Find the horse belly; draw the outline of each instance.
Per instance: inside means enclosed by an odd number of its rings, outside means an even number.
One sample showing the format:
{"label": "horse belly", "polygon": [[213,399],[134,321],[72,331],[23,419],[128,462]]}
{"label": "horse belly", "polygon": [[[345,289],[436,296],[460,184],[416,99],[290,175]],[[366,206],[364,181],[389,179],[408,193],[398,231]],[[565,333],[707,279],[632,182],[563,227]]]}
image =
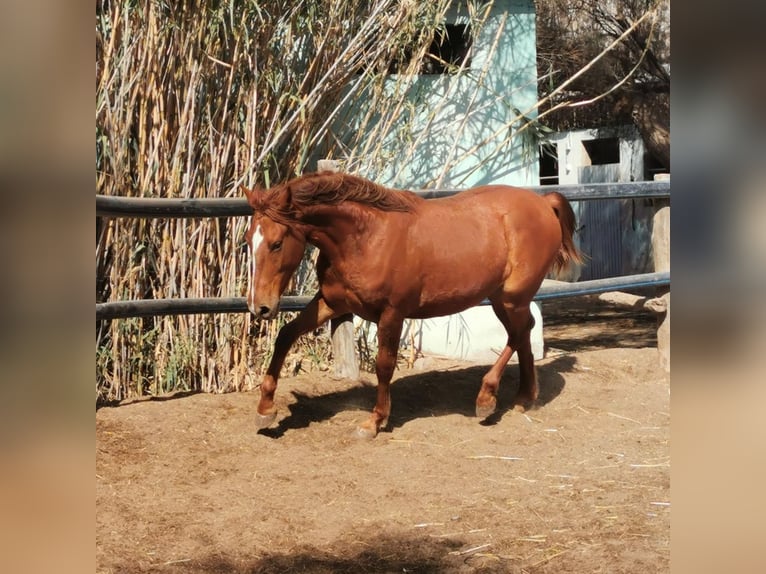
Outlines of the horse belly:
{"label": "horse belly", "polygon": [[485,299],[487,295],[474,297],[459,296],[447,299],[427,302],[421,305],[414,311],[407,314],[407,318],[416,319],[424,319],[449,315],[454,314],[475,306]]}
{"label": "horse belly", "polygon": [[412,318],[425,318],[453,314],[475,306],[502,286],[504,265],[498,264],[494,268],[483,265],[477,265],[473,270],[465,270],[448,274],[439,274],[426,277],[421,290],[418,309],[412,314]]}

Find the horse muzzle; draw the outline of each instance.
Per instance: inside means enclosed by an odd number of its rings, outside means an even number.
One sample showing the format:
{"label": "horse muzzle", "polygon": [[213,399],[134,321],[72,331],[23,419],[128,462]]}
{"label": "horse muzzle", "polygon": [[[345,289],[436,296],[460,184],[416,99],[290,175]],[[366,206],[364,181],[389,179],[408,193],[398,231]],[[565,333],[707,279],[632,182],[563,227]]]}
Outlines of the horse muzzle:
{"label": "horse muzzle", "polygon": [[256,317],[263,320],[270,320],[276,317],[279,310],[279,304],[278,300],[275,304],[270,305],[248,301],[248,310]]}

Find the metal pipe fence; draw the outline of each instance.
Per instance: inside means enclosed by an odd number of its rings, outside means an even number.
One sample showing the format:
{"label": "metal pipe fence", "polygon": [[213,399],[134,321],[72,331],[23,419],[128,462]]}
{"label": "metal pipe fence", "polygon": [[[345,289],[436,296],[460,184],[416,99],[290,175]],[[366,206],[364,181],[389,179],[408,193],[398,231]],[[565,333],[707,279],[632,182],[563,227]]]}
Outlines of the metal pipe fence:
{"label": "metal pipe fence", "polygon": [[[233,217],[251,215],[251,209],[244,198],[169,199],[165,198],[131,198],[96,195],[96,217],[174,218]],[[224,298],[170,299],[157,299],[103,302],[96,304],[96,319],[100,320],[167,315],[247,312],[246,302],[244,297]],[[573,185],[539,186],[529,188],[539,193],[557,191],[572,201],[584,201],[600,199],[670,198],[670,181],[647,182],[581,184]],[[534,299],[540,301],[614,291],[670,286],[670,272],[641,274],[569,283],[544,284]],[[281,302],[280,311],[296,311],[302,309],[311,297],[283,296]],[[423,190],[416,192],[428,200],[457,194],[460,190],[444,189],[440,190]]]}

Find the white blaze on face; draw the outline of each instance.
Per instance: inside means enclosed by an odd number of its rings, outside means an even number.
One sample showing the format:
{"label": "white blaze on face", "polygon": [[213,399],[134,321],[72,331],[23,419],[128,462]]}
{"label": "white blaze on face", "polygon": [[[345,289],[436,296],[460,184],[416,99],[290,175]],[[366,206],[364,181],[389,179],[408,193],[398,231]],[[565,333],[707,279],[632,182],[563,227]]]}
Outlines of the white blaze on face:
{"label": "white blaze on face", "polygon": [[263,239],[263,235],[261,231],[260,225],[257,225],[255,230],[251,237],[249,244],[250,250],[250,254],[249,265],[250,269],[249,280],[249,295],[247,299],[249,308],[252,313],[256,315],[255,304],[255,283],[256,261],[256,252]]}

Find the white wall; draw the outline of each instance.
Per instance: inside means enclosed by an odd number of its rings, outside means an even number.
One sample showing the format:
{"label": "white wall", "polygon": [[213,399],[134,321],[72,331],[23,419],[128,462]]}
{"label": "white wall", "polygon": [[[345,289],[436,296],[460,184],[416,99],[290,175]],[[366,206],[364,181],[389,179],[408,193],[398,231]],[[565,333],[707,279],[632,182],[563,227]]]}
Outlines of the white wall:
{"label": "white wall", "polygon": [[[437,356],[484,363],[493,363],[507,342],[507,333],[489,305],[472,308],[458,314],[423,320],[409,320],[405,322],[400,345],[404,349],[409,348],[414,339],[415,348],[426,356]],[[536,323],[532,331],[532,348],[535,359],[540,359],[544,357],[543,322],[539,307],[536,303],[532,303],[531,310]],[[371,324],[368,334],[368,343],[376,345],[376,327]],[[363,321],[355,317],[355,323],[358,327]]]}

